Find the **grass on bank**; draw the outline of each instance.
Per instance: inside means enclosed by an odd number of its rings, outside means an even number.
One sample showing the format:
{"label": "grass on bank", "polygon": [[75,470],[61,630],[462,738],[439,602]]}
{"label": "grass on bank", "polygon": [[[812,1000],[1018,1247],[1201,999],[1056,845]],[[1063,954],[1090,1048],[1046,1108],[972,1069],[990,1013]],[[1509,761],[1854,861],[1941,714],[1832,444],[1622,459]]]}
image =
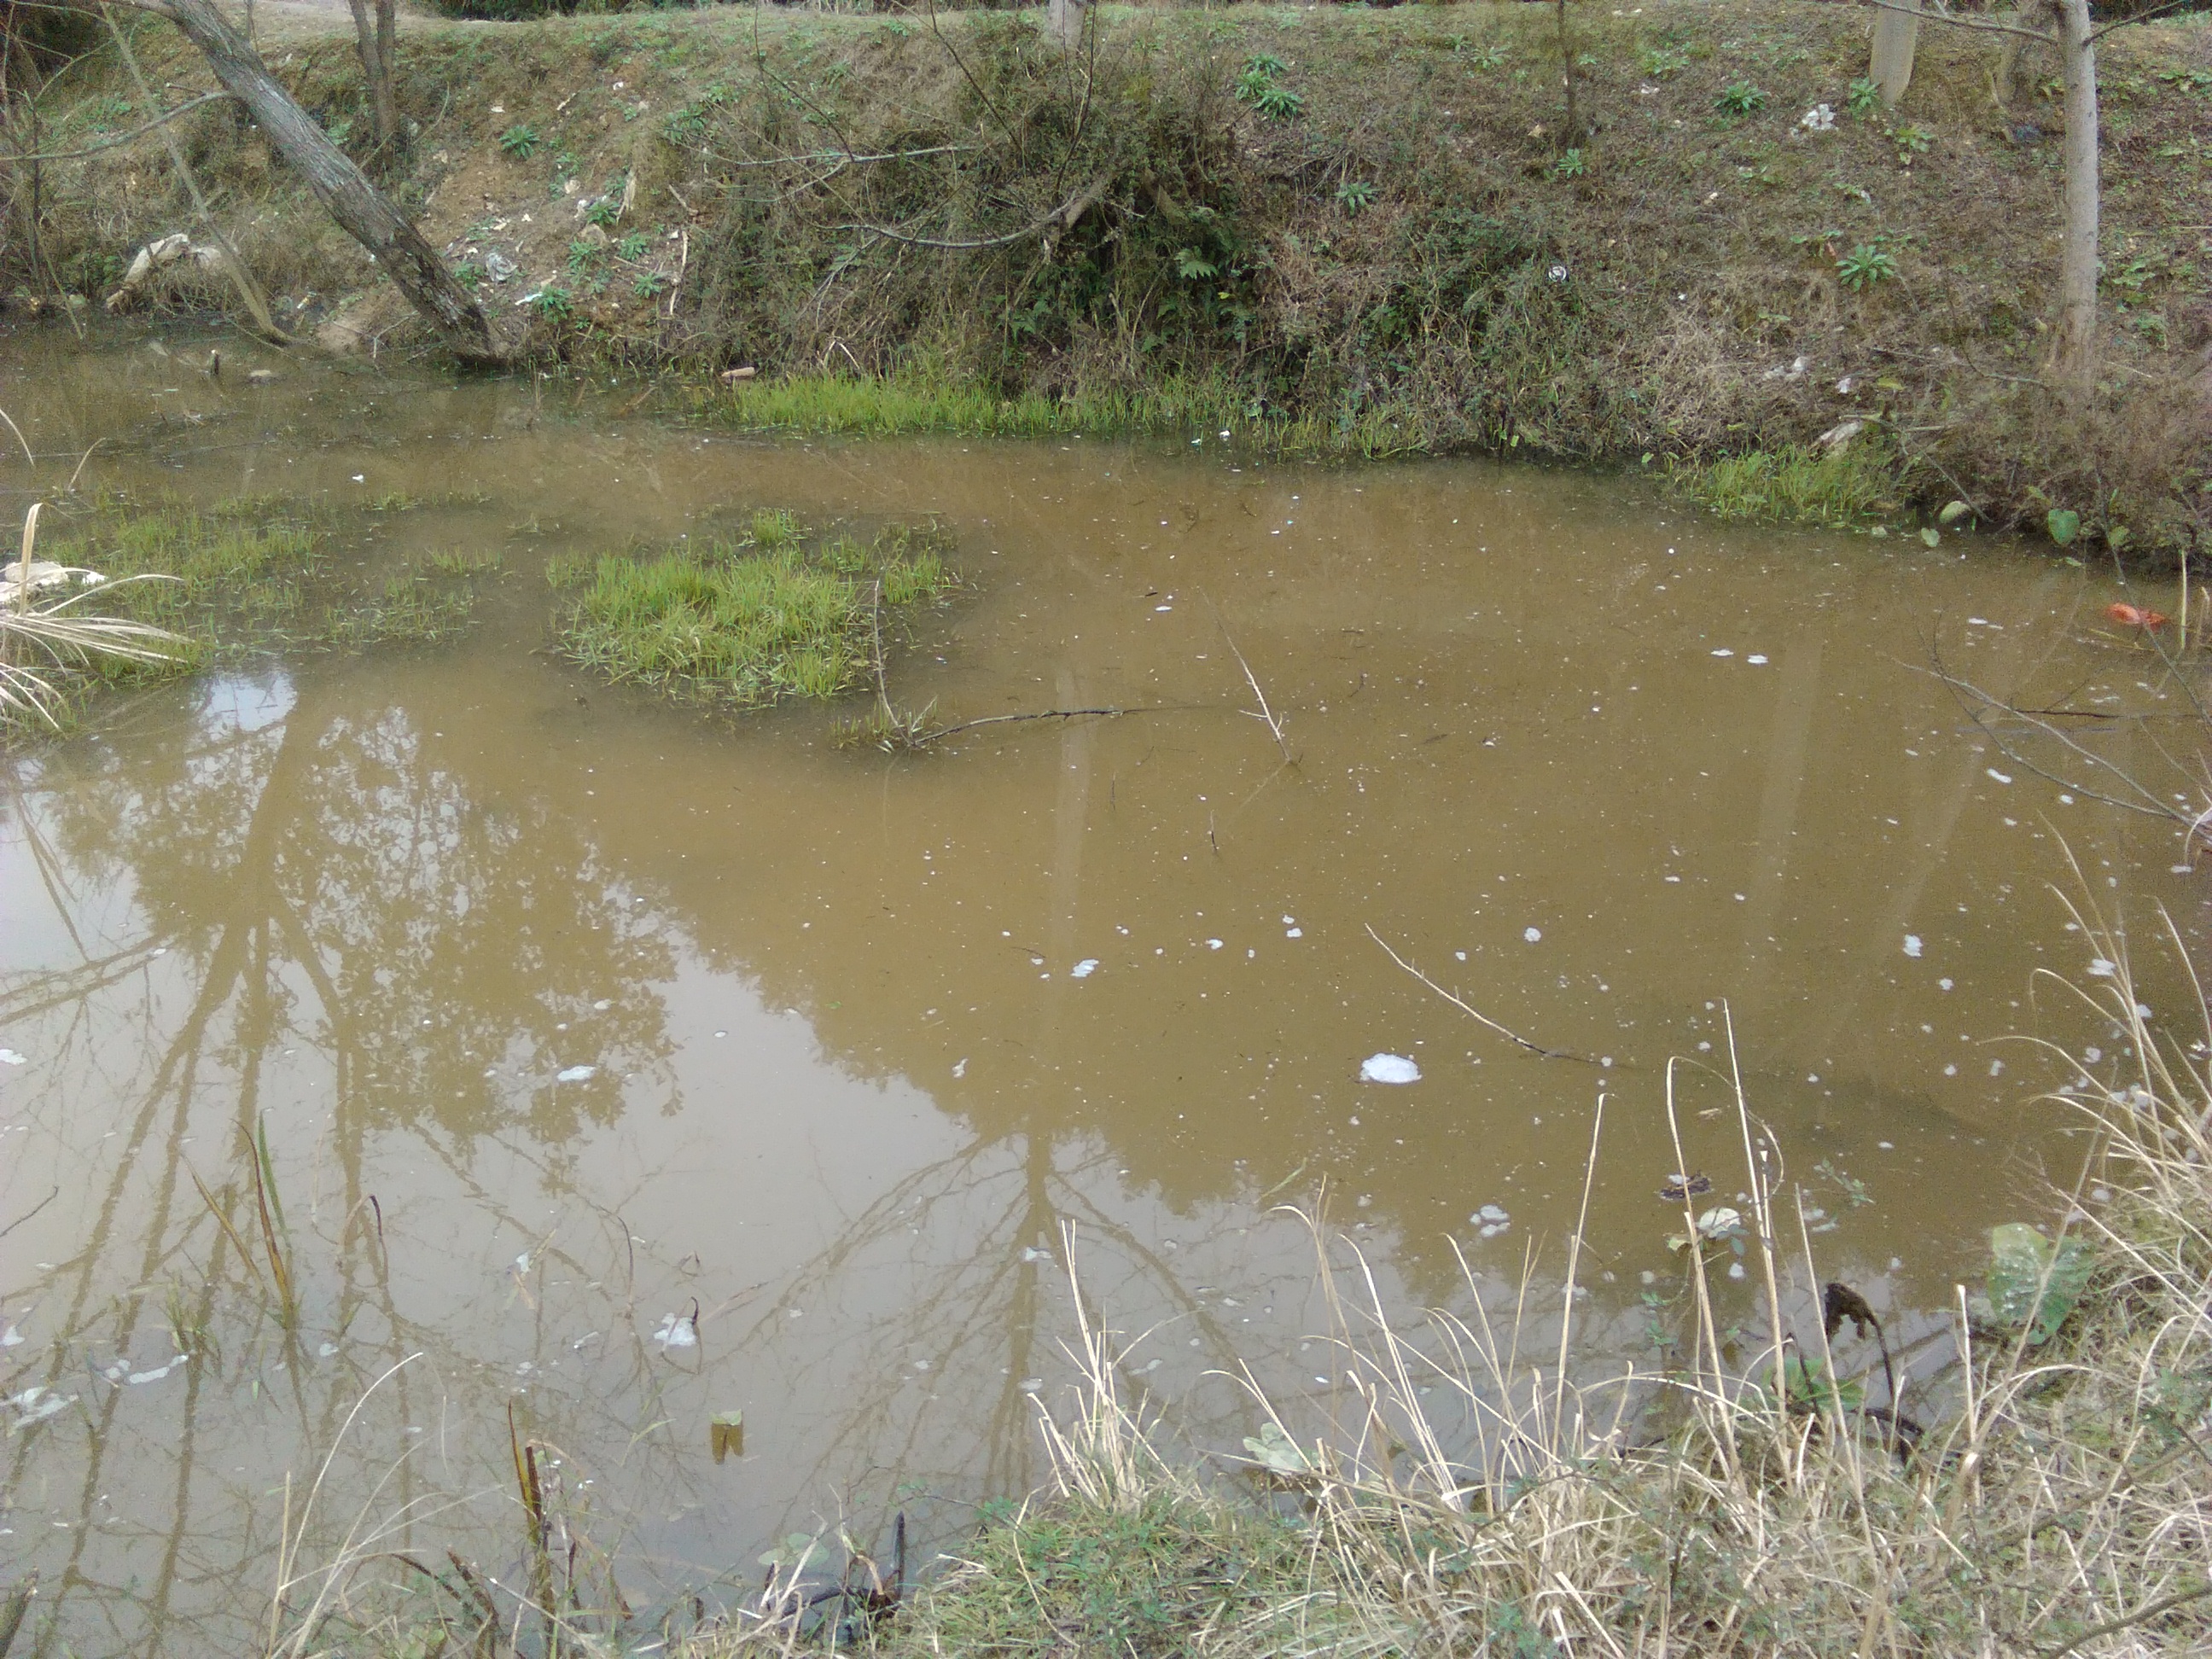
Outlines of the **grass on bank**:
{"label": "grass on bank", "polygon": [[850,535],[814,539],[788,512],[763,510],[739,537],[646,555],[605,555],[592,562],[556,561],[548,575],[574,595],[560,635],[567,655],[619,681],[635,681],[698,700],[740,708],[760,707],[789,698],[830,701],[872,679],[881,687],[886,625],[897,629],[921,607],[943,598],[956,584],[939,532],[901,525],[887,529],[866,546]]}
{"label": "grass on bank", "polygon": [[1670,492],[1698,503],[1722,518],[1812,525],[1833,529],[1863,529],[1879,514],[1896,511],[1900,504],[1899,465],[1895,456],[1874,439],[1826,449],[1808,445],[1791,446],[1778,452],[1758,451],[1705,461],[1686,461],[1669,469],[1666,481]]}
{"label": "grass on bank", "polygon": [[1026,390],[1006,396],[975,380],[956,378],[937,365],[922,365],[879,378],[809,373],[702,392],[691,401],[694,416],[738,430],[804,432],[878,437],[921,434],[1002,438],[1142,434],[1228,439],[1269,454],[1382,457],[1419,450],[1418,423],[1404,410],[1370,410],[1340,420],[1271,411],[1250,391],[1225,381],[1173,380],[1160,386],[1134,391],[1089,385],[1052,393]]}

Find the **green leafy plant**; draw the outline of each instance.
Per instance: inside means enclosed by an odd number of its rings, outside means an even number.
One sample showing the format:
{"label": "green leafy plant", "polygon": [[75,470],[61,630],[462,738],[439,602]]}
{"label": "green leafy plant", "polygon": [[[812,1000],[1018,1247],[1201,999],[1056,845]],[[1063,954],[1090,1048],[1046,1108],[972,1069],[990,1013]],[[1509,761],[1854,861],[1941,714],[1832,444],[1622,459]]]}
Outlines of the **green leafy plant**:
{"label": "green leafy plant", "polygon": [[1370,181],[1348,179],[1341,184],[1335,193],[1335,199],[1347,216],[1355,216],[1375,202],[1376,191],[1374,185]]}
{"label": "green leafy plant", "polygon": [[1890,135],[1901,161],[1909,161],[1912,157],[1926,154],[1932,146],[1934,135],[1917,125],[1909,125],[1896,130]]}
{"label": "green leafy plant", "polygon": [[1187,247],[1177,250],[1176,259],[1178,275],[1187,281],[1210,281],[1219,274],[1218,265],[1206,258],[1197,250]]}
{"label": "green leafy plant", "polygon": [[620,217],[622,208],[619,194],[611,192],[593,201],[587,208],[584,216],[586,222],[605,228],[612,227]]}
{"label": "green leafy plant", "polygon": [[1856,293],[1898,276],[1897,263],[1887,249],[1877,244],[1859,243],[1836,260],[1837,275],[1845,287]]}
{"label": "green leafy plant", "polygon": [[453,277],[463,286],[472,290],[480,283],[484,274],[482,266],[471,260],[465,260],[454,266]]}
{"label": "green leafy plant", "polygon": [[663,274],[654,271],[647,271],[640,274],[632,283],[632,293],[640,299],[655,299],[669,288],[669,279]]}
{"label": "green leafy plant", "polygon": [[352,118],[344,118],[328,123],[324,129],[333,143],[343,146],[350,136],[354,125]]}
{"label": "green leafy plant", "polygon": [[1304,100],[1301,93],[1271,82],[1258,91],[1252,101],[1258,112],[1267,119],[1285,120],[1295,118],[1304,112]]}
{"label": "green leafy plant", "polygon": [[580,271],[589,266],[599,251],[588,240],[579,238],[571,240],[567,250],[567,263],[570,270]]}
{"label": "green leafy plant", "polygon": [[501,134],[498,141],[501,149],[507,155],[518,160],[528,158],[535,153],[540,143],[539,134],[528,124],[516,124]]}
{"label": "green leafy plant", "polygon": [[1715,107],[1724,114],[1738,117],[1747,116],[1763,108],[1767,101],[1765,93],[1753,83],[1739,80],[1726,86],[1715,101]]}
{"label": "green leafy plant", "polygon": [[1863,1403],[1864,1386],[1855,1381],[1838,1381],[1831,1375],[1826,1363],[1819,1358],[1792,1354],[1784,1365],[1784,1385],[1791,1410],[1838,1415],[1856,1410]]}
{"label": "green leafy plant", "polygon": [[2053,542],[2063,547],[2069,545],[2078,538],[2081,528],[2081,515],[2075,510],[2053,507],[2046,513],[2046,529]]}
{"label": "green leafy plant", "polygon": [[1554,162],[1553,171],[1555,176],[1568,179],[1578,179],[1586,175],[1587,165],[1584,152],[1579,148],[1569,148]]}
{"label": "green leafy plant", "polygon": [[626,234],[617,243],[615,251],[618,257],[627,262],[635,263],[643,259],[649,251],[649,238],[642,231],[634,231]]}
{"label": "green leafy plant", "polygon": [[1502,66],[1507,58],[1506,48],[1501,45],[1491,44],[1473,49],[1466,54],[1471,67],[1480,70],[1490,70]]}
{"label": "green leafy plant", "polygon": [[1880,88],[1870,77],[1861,77],[1852,81],[1847,88],[1845,102],[1848,112],[1856,118],[1868,118],[1875,115],[1881,107]]}
{"label": "green leafy plant", "polygon": [[574,315],[572,298],[567,290],[557,286],[548,286],[530,296],[527,302],[539,316],[555,321],[565,321]]}
{"label": "green leafy plant", "polygon": [[2070,1238],[2057,1244],[2023,1222],[1993,1226],[1990,1234],[1991,1258],[1985,1282],[1990,1315],[2000,1326],[2015,1329],[2025,1326],[2029,1344],[2042,1345],[2054,1335],[2085,1292],[2094,1264],[2091,1250],[2081,1240]]}
{"label": "green leafy plant", "polygon": [[1647,49],[1640,54],[1639,64],[1644,74],[1655,79],[1663,79],[1686,70],[1691,63],[1691,54],[1684,48],[1674,45]]}

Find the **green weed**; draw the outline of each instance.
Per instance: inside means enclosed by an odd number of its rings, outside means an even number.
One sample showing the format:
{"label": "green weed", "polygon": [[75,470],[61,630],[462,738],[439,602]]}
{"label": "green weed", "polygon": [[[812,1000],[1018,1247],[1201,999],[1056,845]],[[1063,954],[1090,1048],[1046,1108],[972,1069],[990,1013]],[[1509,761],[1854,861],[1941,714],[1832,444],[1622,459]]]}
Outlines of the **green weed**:
{"label": "green weed", "polygon": [[1879,244],[1857,244],[1835,261],[1838,277],[1848,289],[1856,292],[1895,277],[1898,269],[1893,255]]}
{"label": "green weed", "polygon": [[1829,452],[1802,446],[1776,452],[1756,452],[1703,464],[1686,464],[1673,470],[1668,483],[1676,494],[1697,501],[1721,517],[1801,523],[1841,528],[1856,526],[1886,501],[1893,482],[1885,453],[1863,438],[1858,443]]}
{"label": "green weed", "polygon": [[1715,107],[1724,114],[1741,118],[1750,115],[1764,108],[1766,102],[1765,94],[1756,85],[1740,80],[1729,84],[1715,100]]}
{"label": "green weed", "polygon": [[519,160],[526,159],[535,153],[540,142],[539,136],[532,127],[526,124],[516,124],[501,133],[498,142],[501,149],[506,155]]}

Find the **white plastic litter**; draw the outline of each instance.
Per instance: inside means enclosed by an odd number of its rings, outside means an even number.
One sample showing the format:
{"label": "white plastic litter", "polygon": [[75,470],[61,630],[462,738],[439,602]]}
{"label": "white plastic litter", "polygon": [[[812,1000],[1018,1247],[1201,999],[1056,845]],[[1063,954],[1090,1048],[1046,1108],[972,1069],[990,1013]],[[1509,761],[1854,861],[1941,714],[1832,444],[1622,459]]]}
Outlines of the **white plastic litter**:
{"label": "white plastic litter", "polygon": [[13,1066],[21,1066],[27,1063],[27,1057],[13,1049],[0,1048],[0,1064]]}
{"label": "white plastic litter", "polygon": [[1923,942],[1917,935],[1909,933],[1904,936],[1903,947],[1904,952],[1908,957],[1917,958],[1923,955]]}
{"label": "white plastic litter", "polygon": [[1522,936],[1525,941],[1531,944],[1540,942],[1542,936],[1540,929],[1532,926],[1525,928]]}
{"label": "white plastic litter", "polygon": [[1071,977],[1078,979],[1088,978],[1100,965],[1098,958],[1086,958],[1076,963],[1070,970]]}
{"label": "white plastic litter", "polygon": [[1421,1074],[1417,1063],[1410,1058],[1388,1053],[1378,1053],[1367,1058],[1362,1064],[1359,1075],[1363,1081],[1395,1085],[1407,1085],[1419,1081]]}
{"label": "white plastic litter", "polygon": [[566,1068],[556,1073],[556,1081],[566,1083],[588,1080],[595,1075],[598,1068],[594,1066],[586,1065]]}
{"label": "white plastic litter", "polygon": [[2087,970],[2089,976],[2100,978],[2112,978],[2116,972],[2116,964],[2112,961],[2100,957],[2093,959],[2089,963]]}
{"label": "white plastic litter", "polygon": [[666,1316],[653,1339],[664,1348],[688,1348],[696,1345],[697,1339],[691,1316],[672,1314]]}

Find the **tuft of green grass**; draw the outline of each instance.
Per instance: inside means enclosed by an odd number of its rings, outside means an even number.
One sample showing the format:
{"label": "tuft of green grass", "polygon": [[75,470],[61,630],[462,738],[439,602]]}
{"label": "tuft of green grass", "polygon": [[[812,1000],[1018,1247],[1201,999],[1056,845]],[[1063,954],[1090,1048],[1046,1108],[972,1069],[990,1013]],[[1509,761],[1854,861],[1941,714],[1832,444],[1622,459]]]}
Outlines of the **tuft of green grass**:
{"label": "tuft of green grass", "polygon": [[332,645],[354,648],[379,644],[426,644],[450,638],[465,631],[473,620],[474,598],[473,590],[439,590],[412,572],[404,572],[388,578],[377,598],[333,611],[325,627],[322,637]]}
{"label": "tuft of green grass", "polygon": [[1669,487],[1676,495],[1698,502],[1723,518],[1760,520],[1841,528],[1861,526],[1870,514],[1887,505],[1896,482],[1888,456],[1878,444],[1864,439],[1849,446],[1826,451],[1806,445],[1772,452],[1759,451],[1708,462],[1680,464],[1668,474]]}
{"label": "tuft of green grass", "polygon": [[439,575],[464,579],[485,575],[501,568],[503,556],[498,549],[456,549],[434,550],[426,555],[422,562],[427,569]]}
{"label": "tuft of green grass", "polygon": [[709,702],[750,708],[791,698],[828,702],[878,673],[884,629],[956,586],[934,532],[901,526],[885,532],[867,549],[847,536],[813,550],[796,517],[786,511],[756,512],[740,538],[648,555],[603,555],[587,570],[571,564],[548,571],[551,580],[575,594],[561,635],[568,655],[618,680],[635,680]]}

